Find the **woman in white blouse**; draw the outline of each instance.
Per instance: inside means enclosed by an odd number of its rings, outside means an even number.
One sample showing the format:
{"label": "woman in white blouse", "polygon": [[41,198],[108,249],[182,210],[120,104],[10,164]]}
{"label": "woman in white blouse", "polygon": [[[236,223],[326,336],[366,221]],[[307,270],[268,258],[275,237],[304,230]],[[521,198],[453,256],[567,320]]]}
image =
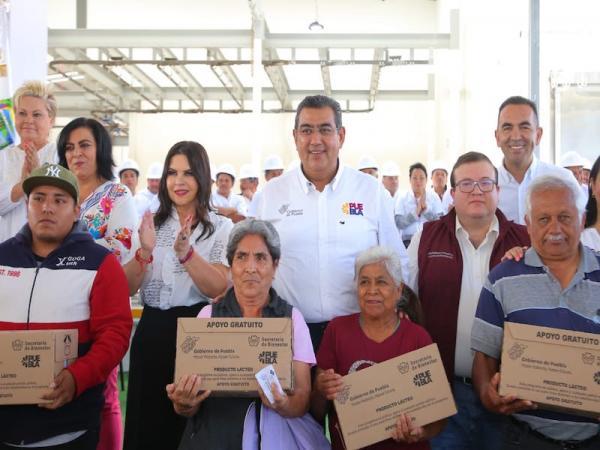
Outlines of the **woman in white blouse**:
{"label": "woman in white blouse", "polygon": [[144,309],[132,342],[131,351],[124,450],[160,450],[177,448],[185,425],[185,420],[176,414],[166,394],[165,386],[173,382],[177,320],[180,317],[195,317],[208,301],[226,291],[228,271],[226,251],[229,233],[233,225],[229,219],[218,215],[210,209],[211,182],[208,157],[204,148],[196,142],[183,141],[176,144],[170,149],[166,157],[158,195],[160,204],[154,219],[148,211],[143,217],[140,227],[140,248],[136,253],[135,259],[125,266],[132,293],[139,288]]}
{"label": "woman in white blouse", "polygon": [[427,183],[427,171],[424,165],[420,163],[416,163],[410,166],[409,171],[411,189],[404,194],[398,197],[395,207],[395,221],[398,228],[401,231],[404,244],[408,247],[412,236],[422,228],[422,224],[431,220],[435,220],[444,214],[440,198],[433,192],[426,189]]}
{"label": "woman in white blouse", "polygon": [[18,88],[13,97],[13,102],[15,113],[15,127],[21,142],[18,146],[13,146],[0,151],[0,243],[14,236],[26,222],[26,204],[25,197],[22,187],[22,182],[30,173],[34,169],[46,163],[57,163],[56,146],[54,142],[49,142],[49,134],[54,123],[57,111],[57,102],[49,87],[39,81],[28,81]]}
{"label": "woman in white blouse", "polygon": [[600,251],[600,217],[597,212],[600,208],[600,178],[599,174],[600,166],[600,157],[598,157],[592,167],[589,178],[589,195],[586,210],[586,219],[585,228],[581,235],[581,242],[585,245],[597,251]]}

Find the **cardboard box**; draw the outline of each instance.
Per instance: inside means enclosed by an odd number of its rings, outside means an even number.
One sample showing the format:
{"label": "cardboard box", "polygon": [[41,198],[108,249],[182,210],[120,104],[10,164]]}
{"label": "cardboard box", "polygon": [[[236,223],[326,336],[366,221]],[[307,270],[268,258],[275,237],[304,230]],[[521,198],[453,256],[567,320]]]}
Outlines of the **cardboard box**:
{"label": "cardboard box", "polygon": [[42,402],[41,396],[50,391],[49,385],[53,382],[55,376],[76,359],[78,350],[78,330],[28,330],[26,331],[0,331],[0,404],[4,405],[13,404],[37,404]]}
{"label": "cardboard box", "polygon": [[504,327],[504,337],[501,361],[501,379],[499,391],[502,396],[511,394],[523,399],[534,401],[548,409],[560,410],[581,415],[596,417],[600,416],[600,335],[559,329],[505,322]]}
{"label": "cardboard box", "polygon": [[403,413],[409,414],[416,426],[422,426],[455,414],[457,411],[436,343],[342,377],[345,385],[334,401],[345,444],[348,449],[357,449],[389,438],[399,415]]}
{"label": "cardboard box", "polygon": [[257,393],[258,383],[254,375],[266,365],[273,364],[283,389],[288,390],[293,389],[292,358],[292,321],[288,318],[178,318],[177,347],[175,370],[175,381],[185,374],[199,374],[202,378],[202,385],[216,394],[227,393],[240,395]]}

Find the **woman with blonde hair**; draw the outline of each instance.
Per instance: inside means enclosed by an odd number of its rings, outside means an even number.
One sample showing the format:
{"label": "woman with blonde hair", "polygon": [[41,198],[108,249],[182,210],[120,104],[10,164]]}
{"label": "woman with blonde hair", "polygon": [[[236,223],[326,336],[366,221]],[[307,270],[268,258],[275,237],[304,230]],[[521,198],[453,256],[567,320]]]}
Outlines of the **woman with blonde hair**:
{"label": "woman with blonde hair", "polygon": [[57,105],[56,100],[50,88],[40,81],[26,81],[14,94],[13,101],[16,131],[20,138],[20,144],[5,149],[0,152],[0,243],[16,234],[26,221],[26,205],[25,196],[22,186],[23,180],[35,169],[47,162],[52,163],[57,162],[57,152],[55,143],[49,141],[50,130],[54,124],[57,112]]}

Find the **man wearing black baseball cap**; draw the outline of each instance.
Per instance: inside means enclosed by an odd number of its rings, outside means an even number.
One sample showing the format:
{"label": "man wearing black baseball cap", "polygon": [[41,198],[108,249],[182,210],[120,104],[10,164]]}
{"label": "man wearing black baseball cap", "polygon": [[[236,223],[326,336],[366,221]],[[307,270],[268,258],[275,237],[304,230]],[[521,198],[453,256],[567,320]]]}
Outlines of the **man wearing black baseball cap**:
{"label": "man wearing black baseball cap", "polygon": [[[79,223],[78,187],[76,178],[68,169],[56,164],[46,164],[32,172],[23,182],[23,189],[27,197],[27,222],[17,235],[0,245],[0,331],[51,329],[77,329],[79,338],[77,361],[59,372],[38,405],[0,406],[0,450],[23,447],[48,448],[59,450],[95,450],[97,445],[103,396],[103,385],[109,373],[119,362],[127,350],[132,324],[126,277],[118,261],[108,250],[96,244],[84,225]],[[3,276],[9,272],[14,276]]]}

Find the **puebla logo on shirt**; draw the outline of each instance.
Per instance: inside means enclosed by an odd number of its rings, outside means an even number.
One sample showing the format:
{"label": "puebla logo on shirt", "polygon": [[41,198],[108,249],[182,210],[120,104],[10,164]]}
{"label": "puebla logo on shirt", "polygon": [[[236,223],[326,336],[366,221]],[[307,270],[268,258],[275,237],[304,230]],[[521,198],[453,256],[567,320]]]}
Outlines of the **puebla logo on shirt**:
{"label": "puebla logo on shirt", "polygon": [[346,202],[342,204],[342,212],[346,215],[357,215],[364,216],[364,212],[363,203],[351,202]]}

